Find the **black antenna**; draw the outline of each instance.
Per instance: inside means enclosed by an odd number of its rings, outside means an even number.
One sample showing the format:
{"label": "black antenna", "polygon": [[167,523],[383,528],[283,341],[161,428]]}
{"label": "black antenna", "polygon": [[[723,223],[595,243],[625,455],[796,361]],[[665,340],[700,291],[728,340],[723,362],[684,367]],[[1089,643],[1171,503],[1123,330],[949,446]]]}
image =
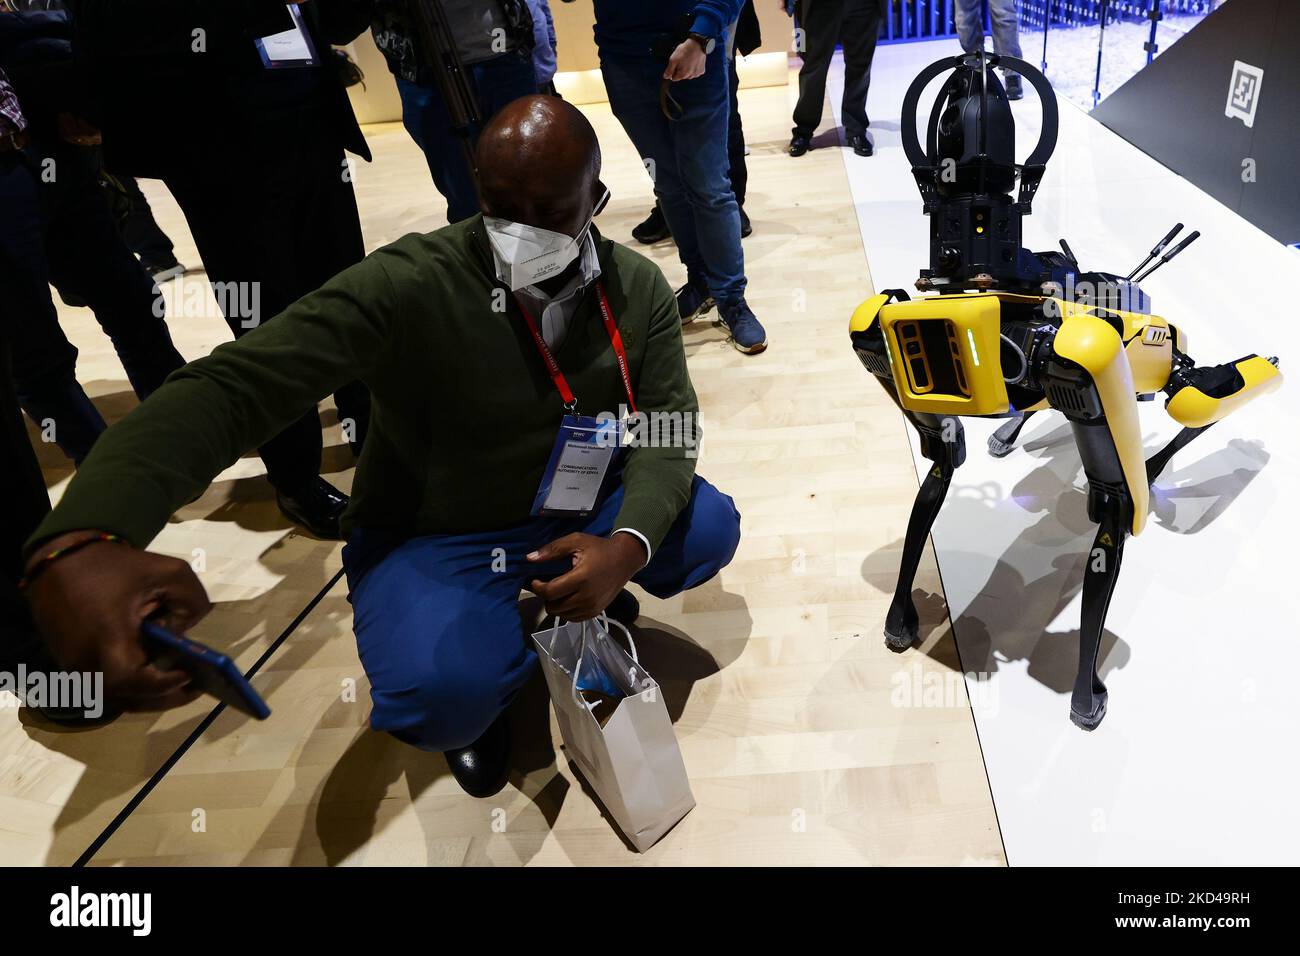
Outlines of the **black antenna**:
{"label": "black antenna", "polygon": [[1076,266],[1079,266],[1079,261],[1066,240],[1063,237],[1060,241],[1060,246],[1063,251]]}
{"label": "black antenna", "polygon": [[1183,228],[1183,224],[1179,222],[1169,232],[1133,270],[1126,276],[1126,280],[1132,280],[1135,274],[1159,255],[1167,245]]}
{"label": "black antenna", "polygon": [[1136,278],[1136,283],[1143,281],[1162,266],[1170,261],[1200,236],[1200,231],[1194,231],[1185,238],[1164,255],[1144,273]]}

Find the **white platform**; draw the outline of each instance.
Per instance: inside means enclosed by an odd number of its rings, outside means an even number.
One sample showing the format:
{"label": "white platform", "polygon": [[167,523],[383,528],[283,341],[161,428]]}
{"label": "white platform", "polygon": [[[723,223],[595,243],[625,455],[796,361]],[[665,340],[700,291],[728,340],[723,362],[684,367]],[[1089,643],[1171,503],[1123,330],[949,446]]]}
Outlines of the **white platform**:
{"label": "white platform", "polygon": [[[933,536],[1010,864],[1290,864],[1300,853],[1296,753],[1300,732],[1300,574],[1294,549],[1300,530],[1300,383],[1299,378],[1207,432],[1174,459],[1152,493],[1152,516],[1143,535],[1129,539],[1102,649],[1110,709],[1102,726],[1091,735],[1074,728],[1067,716],[1076,663],[1083,562],[1095,529],[1085,516],[1086,484],[1067,424],[1058,414],[1039,415],[1025,430],[1022,447],[1000,462],[987,455],[985,441],[998,421],[967,419],[968,460],[957,474]],[[1300,317],[1291,288],[1300,280],[1300,254],[1287,249],[1069,104],[1061,102],[1060,142],[1026,225],[1026,244],[1045,251],[1065,236],[1085,267],[1126,273],[1177,220],[1204,235],[1145,285],[1157,312],[1188,332],[1192,356],[1207,365],[1254,353],[1281,356],[1283,372],[1300,368]],[[902,93],[924,64],[958,51],[953,41],[883,46],[877,55],[869,104],[877,155],[866,160],[844,151],[867,257],[878,287],[910,287],[927,258],[927,222],[899,140]],[[1158,400],[1140,407],[1151,452],[1178,430]],[[1015,108],[1022,159],[1038,130],[1038,103],[1031,92]],[[863,577],[879,587],[898,550],[870,558]],[[866,373],[848,388],[876,389]],[[921,100],[923,123],[938,83]],[[830,94],[838,113],[839,75]]]}

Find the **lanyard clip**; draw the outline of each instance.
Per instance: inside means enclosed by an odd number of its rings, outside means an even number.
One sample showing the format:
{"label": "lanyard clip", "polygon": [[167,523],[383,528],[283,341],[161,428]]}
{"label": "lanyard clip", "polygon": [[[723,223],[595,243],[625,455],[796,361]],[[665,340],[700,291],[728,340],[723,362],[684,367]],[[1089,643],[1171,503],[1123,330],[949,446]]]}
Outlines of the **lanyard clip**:
{"label": "lanyard clip", "polygon": [[564,407],[566,414],[577,417],[577,406],[576,395],[572,401],[564,403]]}

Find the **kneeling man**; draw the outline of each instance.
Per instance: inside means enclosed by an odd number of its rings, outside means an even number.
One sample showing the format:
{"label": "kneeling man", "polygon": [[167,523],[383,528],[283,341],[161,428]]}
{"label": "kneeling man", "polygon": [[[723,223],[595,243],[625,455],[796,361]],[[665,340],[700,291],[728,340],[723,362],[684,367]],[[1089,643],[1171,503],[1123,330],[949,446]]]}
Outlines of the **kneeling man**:
{"label": "kneeling man", "polygon": [[[548,614],[584,621],[608,609],[618,617],[636,616],[627,581],[663,598],[708,581],[729,562],[739,541],[739,517],[731,499],[694,475],[697,400],[687,372],[675,299],[659,268],[638,254],[598,236],[591,221],[609,195],[599,180],[600,154],[594,131],[578,110],[553,97],[527,97],[504,108],[483,132],[479,146],[483,214],[426,235],[409,235],[367,257],[253,332],[188,365],[98,441],[57,506],[29,541],[28,590],[36,622],[64,666],[104,672],[108,693],[129,709],[160,709],[191,699],[184,673],[160,671],[146,661],[137,632],[146,616],[182,633],[208,612],[207,596],[188,563],[143,551],[177,508],[201,493],[218,473],[345,383],[360,378],[373,395],[373,416],[344,521],[349,540],[343,555],[361,660],[372,687],[371,726],[424,749],[444,751],[460,784],[477,797],[503,786],[509,750],[502,712],[537,664],[516,608],[521,588],[543,597]],[[627,408],[635,422],[670,420],[674,441],[636,442],[618,451],[603,431],[591,442],[593,419],[620,419]]]}

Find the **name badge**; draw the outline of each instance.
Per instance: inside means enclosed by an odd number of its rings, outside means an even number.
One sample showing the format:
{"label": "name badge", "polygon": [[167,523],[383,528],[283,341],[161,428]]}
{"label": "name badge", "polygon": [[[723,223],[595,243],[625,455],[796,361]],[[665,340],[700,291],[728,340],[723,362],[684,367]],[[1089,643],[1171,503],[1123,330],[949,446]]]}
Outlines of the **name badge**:
{"label": "name badge", "polygon": [[285,4],[293,21],[293,27],[285,31],[256,39],[255,43],[261,56],[264,67],[271,69],[315,66],[318,62],[315,49],[297,4]]}
{"label": "name badge", "polygon": [[620,451],[623,433],[622,423],[615,419],[598,419],[586,416],[565,415],[531,511],[533,516],[587,516],[593,511],[606,478]]}

